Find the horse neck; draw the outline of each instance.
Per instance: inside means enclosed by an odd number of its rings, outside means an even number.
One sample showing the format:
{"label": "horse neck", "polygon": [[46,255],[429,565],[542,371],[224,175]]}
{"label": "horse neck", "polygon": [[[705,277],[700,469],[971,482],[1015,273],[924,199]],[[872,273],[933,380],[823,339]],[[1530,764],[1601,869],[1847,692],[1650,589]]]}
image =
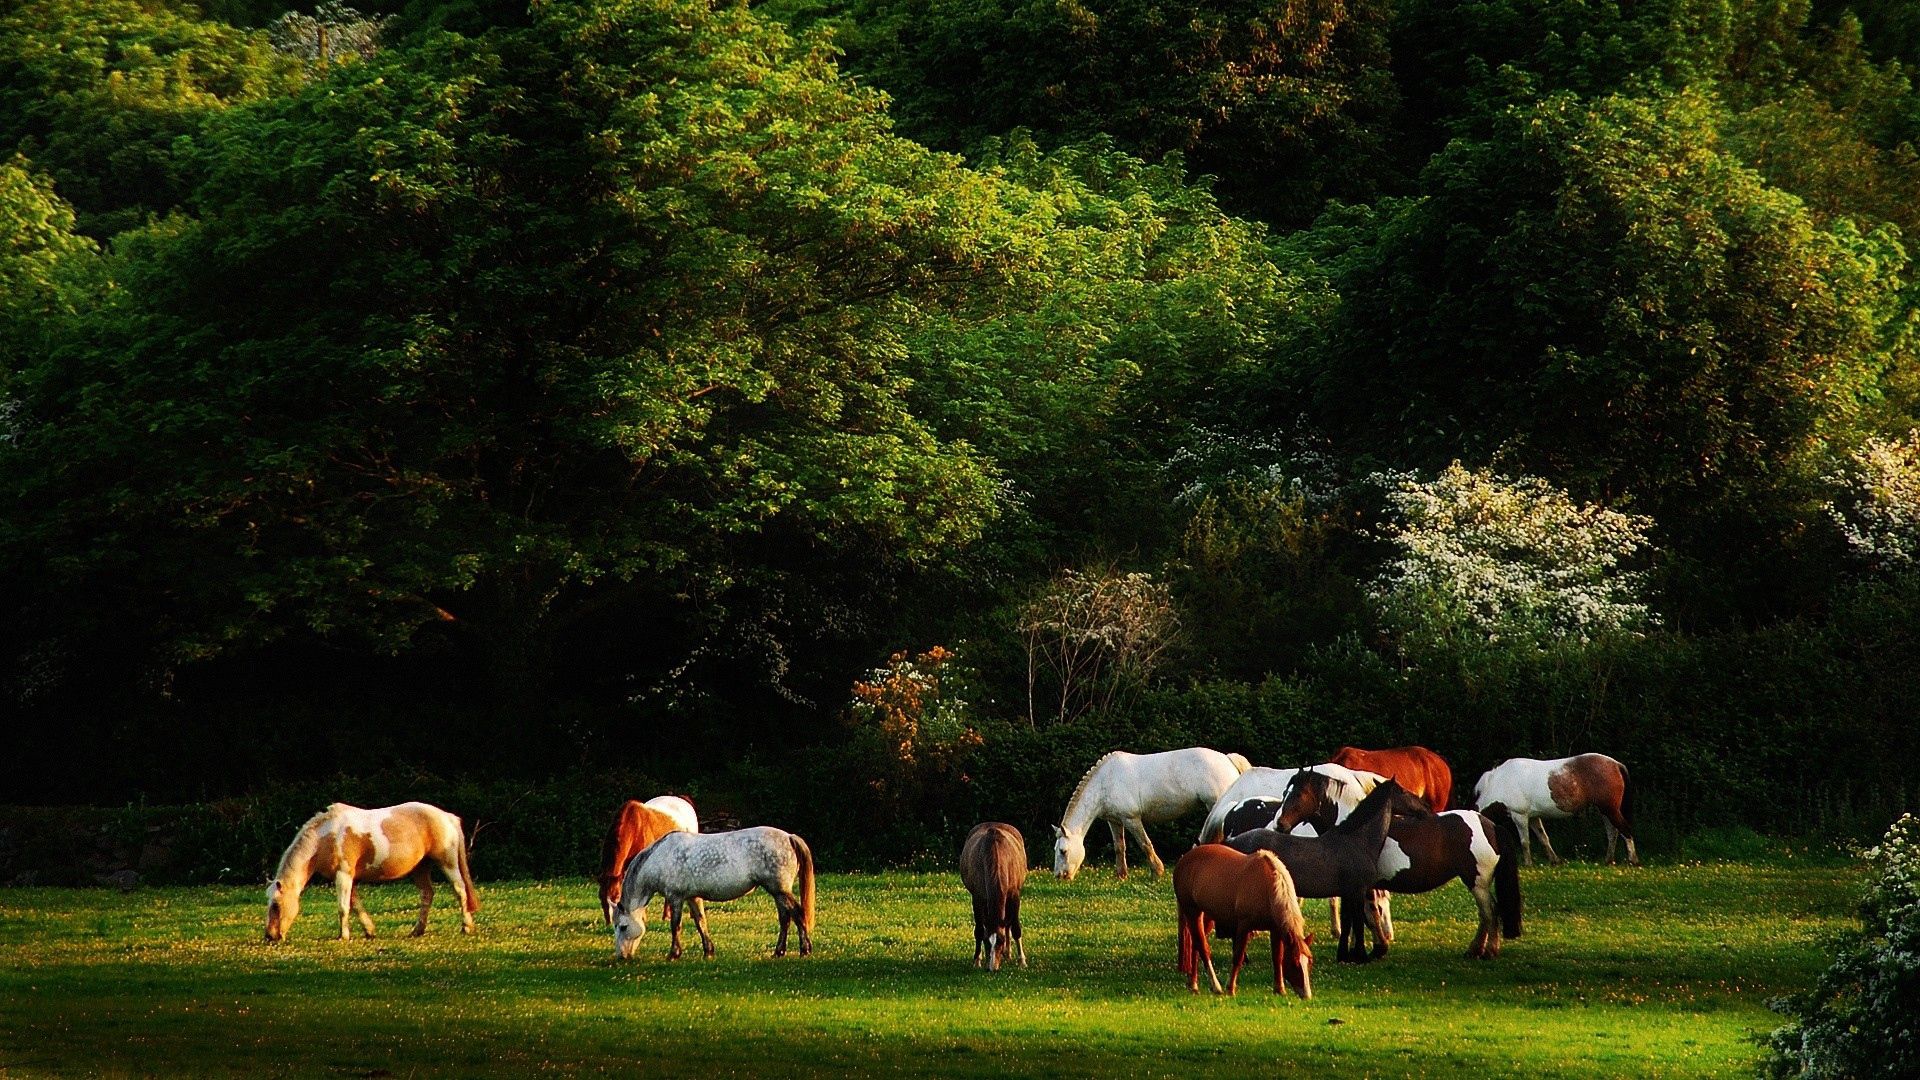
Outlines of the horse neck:
{"label": "horse neck", "polygon": [[1063,833],[1083,836],[1098,817],[1106,802],[1105,788],[1111,784],[1110,776],[1105,769],[1107,759],[1103,758],[1076,789],[1062,817],[1060,826]]}

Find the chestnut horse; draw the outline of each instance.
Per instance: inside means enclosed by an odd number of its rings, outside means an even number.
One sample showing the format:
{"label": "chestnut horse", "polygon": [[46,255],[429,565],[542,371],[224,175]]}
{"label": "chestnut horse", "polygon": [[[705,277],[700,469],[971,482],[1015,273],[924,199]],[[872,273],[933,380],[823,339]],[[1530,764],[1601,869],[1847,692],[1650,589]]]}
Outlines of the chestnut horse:
{"label": "chestnut horse", "polygon": [[[611,925],[614,911],[622,892],[622,874],[630,859],[662,837],[674,831],[697,832],[697,818],[689,829],[686,819],[692,815],[692,804],[679,797],[667,796],[645,803],[630,799],[624,803],[603,842],[600,863],[600,895],[604,924]],[[654,804],[668,801],[681,805],[662,809]]]}
{"label": "chestnut horse", "polygon": [[996,972],[1011,950],[1016,951],[1021,967],[1027,967],[1019,913],[1021,891],[1027,872],[1027,858],[1023,837],[1015,827],[1001,822],[984,822],[972,828],[962,848],[960,874],[972,898],[975,942],[974,965],[979,968],[984,950],[987,970]]}
{"label": "chestnut horse", "polygon": [[1367,750],[1344,745],[1330,760],[1351,769],[1378,773],[1395,779],[1403,789],[1425,800],[1435,813],[1447,811],[1450,802],[1453,784],[1452,770],[1440,755],[1422,746],[1412,745],[1382,750]]}
{"label": "chestnut horse", "polygon": [[420,912],[412,936],[424,935],[434,890],[427,863],[438,865],[459,899],[463,933],[474,933],[473,915],[480,903],[469,869],[467,846],[460,818],[427,803],[412,802],[370,810],[335,802],[303,824],[284,853],[267,892],[268,905],[265,935],[267,942],[282,941],[299,915],[301,893],[313,877],[332,878],[340,908],[339,939],[349,940],[349,912],[356,914],[367,938],[375,936],[374,926],[359,897],[357,883],[411,879],[420,891]]}
{"label": "chestnut horse", "polygon": [[1237,981],[1252,933],[1264,931],[1271,933],[1275,993],[1283,993],[1289,987],[1304,1000],[1311,998],[1312,935],[1306,933],[1291,878],[1284,864],[1269,851],[1242,854],[1223,845],[1208,844],[1192,848],[1176,862],[1173,875],[1179,921],[1179,968],[1188,978],[1190,991],[1198,993],[1198,961],[1204,958],[1215,994],[1223,992],[1215,970],[1208,938],[1210,932],[1233,942],[1233,962],[1225,994],[1237,994]]}
{"label": "chestnut horse", "polygon": [[1512,758],[1482,775],[1475,786],[1476,804],[1484,810],[1493,802],[1503,803],[1521,834],[1524,861],[1531,866],[1531,835],[1537,834],[1550,862],[1561,863],[1547,836],[1543,818],[1568,818],[1590,808],[1600,811],[1606,828],[1606,862],[1614,862],[1616,837],[1624,837],[1629,863],[1639,865],[1631,821],[1632,792],[1626,766],[1603,754],[1592,753],[1551,760]]}

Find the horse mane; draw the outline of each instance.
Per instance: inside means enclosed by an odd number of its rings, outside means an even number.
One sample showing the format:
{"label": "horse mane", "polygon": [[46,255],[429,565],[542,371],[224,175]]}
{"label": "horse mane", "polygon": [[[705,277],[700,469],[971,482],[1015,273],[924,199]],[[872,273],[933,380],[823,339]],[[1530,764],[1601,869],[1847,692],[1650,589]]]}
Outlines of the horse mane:
{"label": "horse mane", "polygon": [[1280,918],[1281,925],[1275,928],[1276,933],[1284,931],[1289,938],[1297,941],[1305,936],[1305,924],[1290,873],[1275,853],[1265,849],[1260,849],[1252,853],[1255,858],[1263,857],[1272,863],[1274,868],[1273,899],[1275,909],[1281,913]]}
{"label": "horse mane", "polygon": [[1073,812],[1082,798],[1091,780],[1103,765],[1120,751],[1110,751],[1095,761],[1080,779],[1071,795],[1061,818],[1061,824],[1064,825],[1073,816]]}
{"label": "horse mane", "polygon": [[311,816],[298,830],[293,840],[285,850],[276,868],[273,880],[280,881],[297,860],[308,860],[319,843],[320,827],[325,820],[335,815],[343,804],[335,803]]}
{"label": "horse mane", "polygon": [[1358,803],[1343,821],[1334,827],[1336,832],[1353,833],[1373,822],[1375,818],[1382,816],[1391,817],[1393,793],[1404,790],[1396,782],[1389,779],[1379,785]]}

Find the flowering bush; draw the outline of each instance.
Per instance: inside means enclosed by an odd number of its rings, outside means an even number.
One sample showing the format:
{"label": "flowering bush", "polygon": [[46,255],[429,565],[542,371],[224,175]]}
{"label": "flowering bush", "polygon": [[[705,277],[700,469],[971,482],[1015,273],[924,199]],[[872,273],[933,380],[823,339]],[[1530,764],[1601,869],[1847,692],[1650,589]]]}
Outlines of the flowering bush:
{"label": "flowering bush", "polygon": [[1774,1008],[1797,1019],[1767,1037],[1772,1052],[1764,1069],[1772,1078],[1803,1077],[1813,1080],[1849,1080],[1872,1077],[1912,1077],[1920,1067],[1920,819],[1908,813],[1894,823],[1880,844],[1864,853],[1874,870],[1861,911],[1863,930],[1843,941],[1835,962],[1809,992],[1772,1002]]}
{"label": "flowering bush", "polygon": [[979,742],[979,736],[966,724],[966,702],[952,688],[943,693],[943,675],[955,653],[938,645],[927,651],[911,658],[905,651],[892,654],[887,667],[875,669],[868,680],[854,682],[850,709],[856,726],[874,733],[900,765],[909,770],[920,764],[934,765]]}
{"label": "flowering bush", "polygon": [[1625,567],[1646,546],[1650,519],[1577,502],[1543,480],[1530,477],[1509,478],[1483,470],[1468,471],[1457,462],[1425,483],[1408,474],[1376,474],[1373,481],[1385,487],[1390,521],[1383,534],[1397,552],[1369,588],[1389,627],[1405,635],[1465,628],[1492,639],[1587,640],[1604,633],[1643,627],[1652,619],[1640,596],[1643,574]]}
{"label": "flowering bush", "polygon": [[1148,574],[1066,569],[1052,580],[1020,611],[1018,625],[1026,647],[1029,723],[1037,722],[1037,695],[1043,672],[1052,677],[1058,721],[1066,722],[1089,710],[1108,711],[1142,687],[1178,634],[1179,620],[1169,587]]}
{"label": "flowering bush", "polygon": [[1847,466],[1826,479],[1837,491],[1827,510],[1853,552],[1875,565],[1887,569],[1911,567],[1920,556],[1920,430],[1898,440],[1871,438],[1850,454]]}

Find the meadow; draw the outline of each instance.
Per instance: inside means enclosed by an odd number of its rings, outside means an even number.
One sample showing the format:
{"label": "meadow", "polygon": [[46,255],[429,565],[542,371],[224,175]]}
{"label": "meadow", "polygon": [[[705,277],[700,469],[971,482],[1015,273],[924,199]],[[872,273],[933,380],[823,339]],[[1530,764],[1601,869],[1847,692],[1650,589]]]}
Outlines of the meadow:
{"label": "meadow", "polygon": [[[626,1074],[639,1077],[907,1073],[994,1076],[1231,1076],[1720,1076],[1748,1074],[1759,1053],[1752,1036],[1777,1024],[1764,999],[1808,985],[1825,963],[1821,937],[1849,925],[1858,872],[1826,861],[1775,859],[1615,868],[1583,864],[1523,870],[1527,929],[1495,962],[1461,958],[1474,926],[1471,900],[1460,887],[1395,900],[1397,944],[1385,960],[1361,967],[1334,964],[1331,941],[1319,943],[1312,1001],[1274,995],[1261,939],[1234,999],[1189,994],[1175,970],[1171,884],[1140,874],[1121,884],[1102,866],[1067,884],[1040,873],[1030,880],[1024,912],[1031,968],[990,974],[973,969],[967,900],[954,875],[904,872],[822,875],[814,957],[771,959],[775,915],[763,894],[709,908],[718,957],[689,960],[666,962],[667,938],[652,925],[635,963],[615,962],[588,881],[484,882],[478,935],[462,938],[443,888],[428,937],[407,939],[416,893],[405,884],[368,890],[382,938],[338,943],[332,890],[315,887],[288,943],[264,945],[258,888],[0,889],[0,1076],[140,1075],[491,1076]],[[1309,923],[1325,938],[1325,904],[1308,902]]]}

